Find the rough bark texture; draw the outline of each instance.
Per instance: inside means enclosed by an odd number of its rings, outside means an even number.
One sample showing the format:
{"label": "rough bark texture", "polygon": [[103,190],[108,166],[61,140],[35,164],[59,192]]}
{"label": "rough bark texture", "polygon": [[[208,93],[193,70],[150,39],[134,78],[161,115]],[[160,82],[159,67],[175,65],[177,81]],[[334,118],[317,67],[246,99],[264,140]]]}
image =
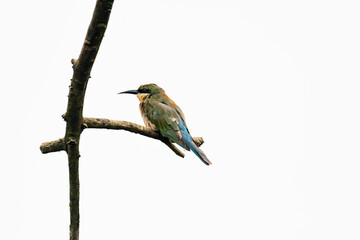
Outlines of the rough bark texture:
{"label": "rough bark texture", "polygon": [[[124,130],[139,134],[155,139],[162,141],[165,144],[180,157],[184,157],[184,153],[180,150],[172,143],[168,139],[163,137],[160,133],[153,130],[149,128],[133,123],[125,121],[119,121],[100,118],[83,118],[83,129],[90,128],[97,128],[119,130]],[[43,154],[47,153],[65,150],[65,143],[64,139],[60,139],[53,141],[49,142],[45,142],[41,144],[40,149]],[[199,137],[194,137],[193,139],[197,146],[201,146],[204,142],[203,138]]]}
{"label": "rough bark texture", "polygon": [[84,99],[86,88],[92,67],[94,62],[107,26],[112,7],[113,0],[97,0],[92,19],[88,29],[86,37],[80,54],[78,60],[72,60],[74,70],[68,97],[68,103],[66,115],[66,131],[64,139],[64,146],[68,156],[70,191],[70,240],[77,240],[79,237],[79,174],[78,170],[80,153],[79,152],[79,148],[80,136],[82,131],[83,121],[83,115],[82,117]]}
{"label": "rough bark texture", "polygon": [[65,150],[65,145],[64,138],[60,138],[60,139],[53,141],[49,142],[45,142],[40,145],[40,149],[43,154],[45,154],[47,153],[61,151]]}

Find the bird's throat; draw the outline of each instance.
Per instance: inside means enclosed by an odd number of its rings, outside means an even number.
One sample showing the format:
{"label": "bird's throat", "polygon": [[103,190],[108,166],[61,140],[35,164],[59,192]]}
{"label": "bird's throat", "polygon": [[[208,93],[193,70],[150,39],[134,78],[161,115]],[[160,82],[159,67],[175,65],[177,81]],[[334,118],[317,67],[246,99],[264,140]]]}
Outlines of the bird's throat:
{"label": "bird's throat", "polygon": [[151,94],[148,93],[138,93],[137,96],[140,102],[141,102],[147,97]]}

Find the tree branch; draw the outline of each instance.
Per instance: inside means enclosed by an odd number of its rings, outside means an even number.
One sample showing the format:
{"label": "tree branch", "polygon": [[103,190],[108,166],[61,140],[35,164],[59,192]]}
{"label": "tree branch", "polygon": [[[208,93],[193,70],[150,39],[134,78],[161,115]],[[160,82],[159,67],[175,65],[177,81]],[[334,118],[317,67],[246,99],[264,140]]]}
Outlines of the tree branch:
{"label": "tree branch", "polygon": [[[183,152],[178,149],[172,142],[165,138],[158,132],[146,127],[133,123],[125,121],[119,121],[100,118],[83,118],[83,129],[90,128],[108,129],[119,130],[123,130],[135,133],[155,139],[162,141],[165,144],[179,156],[184,157]],[[40,149],[43,154],[47,153],[65,150],[65,143],[64,139],[59,139],[54,141],[48,142],[41,144]],[[204,142],[203,138],[199,137],[192,138],[198,146],[201,146]]]}
{"label": "tree branch", "polygon": [[66,116],[66,132],[63,142],[58,140],[67,152],[68,157],[70,192],[70,240],[79,240],[79,173],[78,168],[80,155],[79,150],[80,135],[81,135],[83,123],[83,106],[86,88],[92,67],[96,57],[107,26],[111,11],[113,2],[113,0],[97,0],[92,19],[87,32],[78,60],[72,60],[73,68],[73,76],[71,82],[68,98],[68,102]]}
{"label": "tree branch", "polygon": [[43,154],[45,154],[47,153],[61,151],[65,150],[65,145],[64,138],[60,138],[60,139],[49,142],[45,142],[40,145],[40,149]]}

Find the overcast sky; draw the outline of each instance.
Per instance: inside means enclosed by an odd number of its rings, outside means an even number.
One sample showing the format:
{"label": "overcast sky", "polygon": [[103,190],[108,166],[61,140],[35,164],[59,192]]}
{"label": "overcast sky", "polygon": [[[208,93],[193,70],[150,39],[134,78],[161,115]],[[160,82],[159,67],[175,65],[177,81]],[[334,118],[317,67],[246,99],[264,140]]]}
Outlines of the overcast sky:
{"label": "overcast sky", "polygon": [[[130,95],[117,95],[118,92],[137,88],[143,83],[157,83],[183,109],[191,135],[204,137],[205,142],[201,148],[214,164],[206,167],[192,152],[185,152],[185,159],[179,158],[161,142],[124,131],[87,129],[82,133],[80,147],[80,239],[140,239],[173,240],[194,239],[256,240],[273,239],[279,240],[360,239],[360,174],[360,94],[360,26],[359,1],[312,1],[168,0],[115,1],[107,30],[92,72],[85,98],[84,116],[124,120],[142,124],[137,97]],[[96,1],[38,1],[7,1],[0,11],[2,26],[1,44],[2,108],[2,155],[0,175],[2,194],[0,239],[68,239],[69,208],[67,155],[63,152],[42,155],[39,150],[40,143],[64,137],[65,123],[60,116],[66,111],[68,88],[72,76],[71,59],[78,57]]]}

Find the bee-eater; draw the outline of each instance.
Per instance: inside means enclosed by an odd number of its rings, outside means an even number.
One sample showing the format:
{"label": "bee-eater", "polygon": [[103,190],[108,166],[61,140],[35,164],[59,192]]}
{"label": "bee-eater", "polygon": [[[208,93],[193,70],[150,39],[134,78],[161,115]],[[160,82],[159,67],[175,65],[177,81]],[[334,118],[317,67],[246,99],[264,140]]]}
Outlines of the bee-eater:
{"label": "bee-eater", "polygon": [[186,124],[184,115],[179,106],[165,94],[164,90],[155,84],[146,84],[141,86],[136,90],[130,90],[119,93],[120,94],[125,93],[132,94],[136,94],[136,95],[140,101],[140,111],[143,119],[146,126],[158,131],[163,136],[187,150],[193,151],[206,165],[210,165],[211,163],[204,153],[194,142],[190,134]]}

